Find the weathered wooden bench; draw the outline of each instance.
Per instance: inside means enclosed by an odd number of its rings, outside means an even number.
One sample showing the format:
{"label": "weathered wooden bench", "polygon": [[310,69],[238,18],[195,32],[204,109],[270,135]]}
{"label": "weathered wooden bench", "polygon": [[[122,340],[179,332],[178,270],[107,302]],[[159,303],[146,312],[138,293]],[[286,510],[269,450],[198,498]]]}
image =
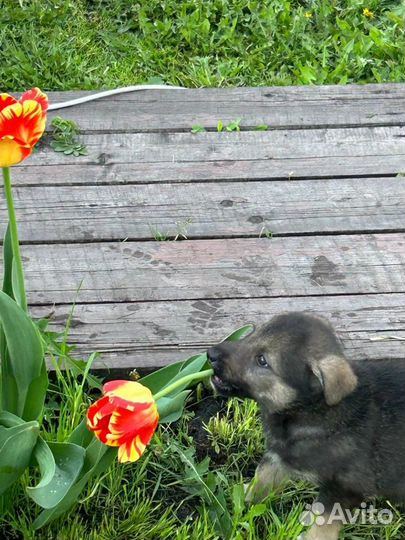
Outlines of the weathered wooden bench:
{"label": "weathered wooden bench", "polygon": [[[201,351],[247,321],[259,323],[284,310],[307,310],[327,316],[341,334],[349,356],[356,358],[405,357],[405,84],[384,85],[143,91],[89,103],[54,113],[79,123],[89,155],[76,158],[58,153],[46,146],[14,171],[15,194],[31,309],[34,316],[51,316],[52,326],[59,330],[65,323],[77,296],[70,337],[79,355],[102,351],[97,367],[127,368],[160,366]],[[241,117],[241,132],[216,132],[217,121],[228,123]],[[63,101],[87,92],[50,93],[51,101]],[[1,199],[1,233],[6,225],[5,204]],[[208,132],[191,134],[192,125],[202,124]],[[268,131],[257,131],[256,126],[268,124]],[[161,236],[180,240],[156,241]]]}

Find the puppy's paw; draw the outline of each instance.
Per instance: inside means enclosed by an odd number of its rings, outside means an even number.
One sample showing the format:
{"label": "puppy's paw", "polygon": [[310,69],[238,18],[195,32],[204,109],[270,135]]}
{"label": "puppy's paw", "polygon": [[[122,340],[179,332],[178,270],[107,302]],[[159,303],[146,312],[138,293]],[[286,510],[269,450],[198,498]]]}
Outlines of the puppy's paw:
{"label": "puppy's paw", "polygon": [[321,536],[315,536],[313,530],[310,529],[305,532],[301,533],[297,538],[297,540],[323,540],[323,537]]}
{"label": "puppy's paw", "polygon": [[316,540],[316,538],[320,538],[322,537],[317,537],[311,536],[311,531],[310,529],[305,532],[301,533],[297,538],[297,540]]}
{"label": "puppy's paw", "polygon": [[263,502],[267,498],[269,491],[262,486],[256,477],[249,483],[244,483],[245,501],[246,505],[249,506]]}
{"label": "puppy's paw", "polygon": [[244,487],[245,503],[248,506],[252,506],[250,505],[254,504],[254,496],[252,482],[254,481],[248,483],[244,483]]}
{"label": "puppy's paw", "polygon": [[314,526],[310,528],[305,532],[300,534],[297,540],[338,540],[339,534],[340,526],[335,524],[331,526],[321,527]]}
{"label": "puppy's paw", "polygon": [[310,529],[305,532],[301,533],[297,538],[297,540],[310,540],[316,537],[311,536],[310,537],[311,533]]}

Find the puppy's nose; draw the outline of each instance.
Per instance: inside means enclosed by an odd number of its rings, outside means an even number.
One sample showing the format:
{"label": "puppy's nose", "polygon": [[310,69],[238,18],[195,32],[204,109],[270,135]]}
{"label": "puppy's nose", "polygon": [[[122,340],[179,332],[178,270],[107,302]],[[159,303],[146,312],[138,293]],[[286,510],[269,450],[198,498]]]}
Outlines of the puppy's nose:
{"label": "puppy's nose", "polygon": [[214,346],[210,348],[207,352],[207,357],[210,362],[213,366],[214,367],[219,363],[222,358],[222,354],[219,348]]}

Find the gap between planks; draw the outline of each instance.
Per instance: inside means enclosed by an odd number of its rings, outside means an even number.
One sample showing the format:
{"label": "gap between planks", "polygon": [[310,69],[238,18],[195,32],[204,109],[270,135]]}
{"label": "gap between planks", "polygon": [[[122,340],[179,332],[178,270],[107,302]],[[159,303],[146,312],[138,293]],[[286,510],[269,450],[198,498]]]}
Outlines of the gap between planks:
{"label": "gap between planks", "polygon": [[[335,175],[329,176],[325,175],[321,176],[304,176],[278,177],[270,178],[266,176],[253,179],[244,179],[245,182],[253,181],[264,182],[291,182],[309,180],[321,182],[324,180],[354,180],[368,178],[399,178],[405,175],[400,173],[383,174],[345,175],[339,176]],[[30,188],[63,186],[68,187],[78,187],[83,186],[83,182],[73,182],[68,180],[61,182],[30,182],[29,178],[33,176],[37,179],[38,173],[41,170],[38,165],[33,165],[34,169],[30,166],[30,171],[37,169],[36,174],[31,175],[23,173],[23,167],[19,168],[19,177],[15,185],[19,187],[32,187]],[[145,186],[151,183],[147,180],[134,182],[126,179],[117,179],[116,177],[114,181],[103,180],[86,182],[85,186],[108,186],[124,184],[127,186]],[[217,179],[213,178],[206,179],[202,178],[198,179],[183,180],[180,182],[169,182],[172,183],[191,184],[197,182],[207,184],[216,184],[241,182],[239,178],[230,178],[226,177]],[[157,180],[153,181],[154,185],[168,184],[168,180]],[[72,167],[73,170],[78,166],[74,164],[69,165],[64,165],[64,168]],[[53,169],[55,165],[42,165],[48,168]],[[93,166],[89,165],[89,169]]]}

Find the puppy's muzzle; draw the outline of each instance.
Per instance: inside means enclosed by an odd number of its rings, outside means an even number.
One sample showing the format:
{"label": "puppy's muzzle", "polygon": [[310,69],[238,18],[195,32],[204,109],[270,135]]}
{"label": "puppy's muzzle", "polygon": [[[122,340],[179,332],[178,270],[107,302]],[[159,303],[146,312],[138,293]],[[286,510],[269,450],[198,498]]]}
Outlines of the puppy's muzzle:
{"label": "puppy's muzzle", "polygon": [[207,352],[207,357],[214,371],[214,373],[211,378],[211,382],[215,389],[220,393],[225,394],[229,394],[237,388],[228,382],[224,379],[223,368],[223,355],[218,347],[211,347]]}

